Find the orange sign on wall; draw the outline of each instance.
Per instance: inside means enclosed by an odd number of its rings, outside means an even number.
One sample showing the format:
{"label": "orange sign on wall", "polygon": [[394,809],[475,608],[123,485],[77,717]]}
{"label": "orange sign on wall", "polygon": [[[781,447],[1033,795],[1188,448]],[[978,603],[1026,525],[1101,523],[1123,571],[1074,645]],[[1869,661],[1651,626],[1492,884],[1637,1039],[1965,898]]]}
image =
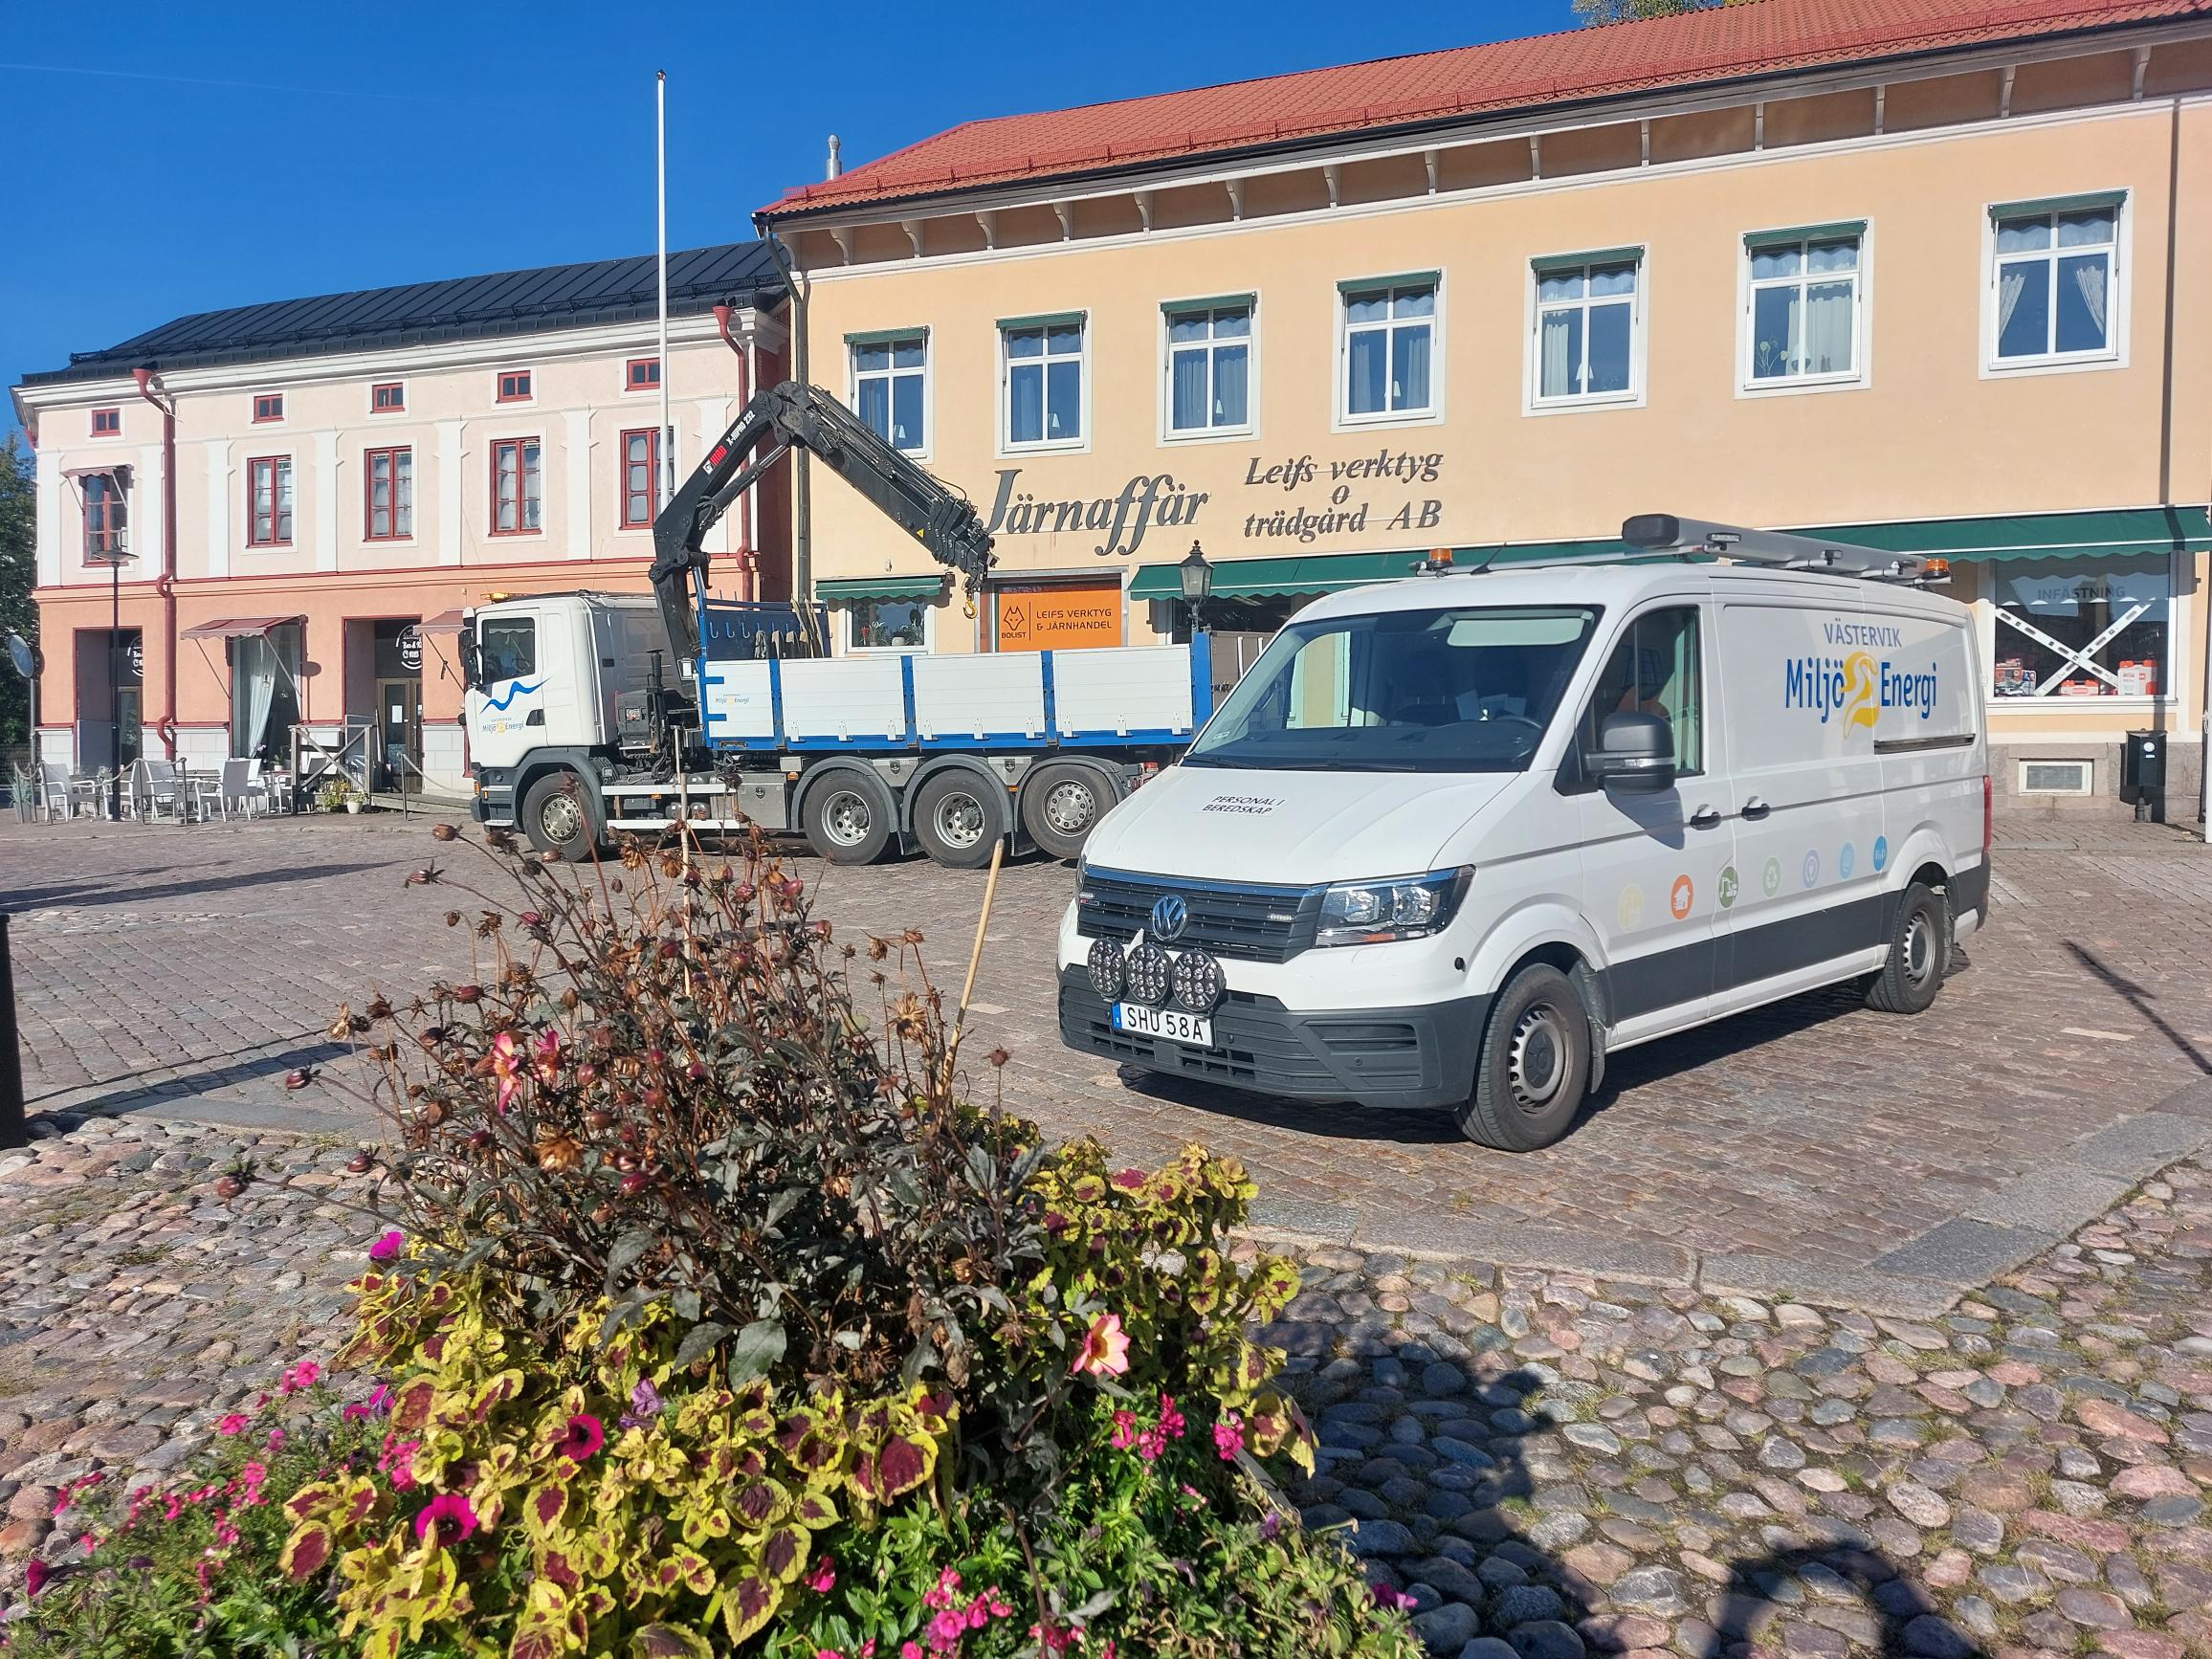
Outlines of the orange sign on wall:
{"label": "orange sign on wall", "polygon": [[1119,646],[1123,643],[1121,586],[1117,580],[1095,584],[1005,588],[997,594],[997,643],[1000,650],[1033,650]]}

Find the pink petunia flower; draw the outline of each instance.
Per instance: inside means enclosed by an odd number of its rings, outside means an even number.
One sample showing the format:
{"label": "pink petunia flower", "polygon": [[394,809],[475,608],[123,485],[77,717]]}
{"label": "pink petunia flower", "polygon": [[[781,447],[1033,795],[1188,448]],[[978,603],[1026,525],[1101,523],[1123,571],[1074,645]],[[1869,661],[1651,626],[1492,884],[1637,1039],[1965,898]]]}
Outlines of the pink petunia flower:
{"label": "pink petunia flower", "polygon": [[320,1365],[314,1360],[302,1360],[285,1372],[280,1381],[280,1391],[286,1396],[313,1385],[319,1379],[321,1374]]}
{"label": "pink petunia flower", "polygon": [[1100,1316],[1092,1322],[1071,1367],[1071,1375],[1088,1372],[1093,1376],[1125,1374],[1129,1368],[1130,1342],[1119,1316],[1112,1312]]}
{"label": "pink petunia flower", "polygon": [[405,1235],[401,1229],[394,1228],[380,1235],[370,1246],[368,1255],[371,1260],[380,1263],[390,1261],[400,1254],[405,1245]]}
{"label": "pink petunia flower", "polygon": [[215,1426],[218,1432],[227,1436],[233,1436],[242,1432],[250,1426],[250,1420],[248,1416],[238,1413],[232,1413],[221,1418]]}
{"label": "pink petunia flower", "polygon": [[477,1517],[467,1496],[458,1493],[448,1493],[435,1497],[417,1515],[415,1532],[418,1538],[433,1537],[441,1548],[453,1548],[477,1531]]}
{"label": "pink petunia flower", "polygon": [[41,1593],[52,1574],[52,1570],[46,1562],[34,1558],[28,1563],[26,1571],[26,1591],[28,1599],[34,1599]]}
{"label": "pink petunia flower", "polygon": [[1138,1436],[1134,1413],[1126,1409],[1117,1409],[1113,1415],[1114,1429],[1110,1444],[1117,1449],[1125,1449],[1135,1446]]}
{"label": "pink petunia flower", "polygon": [[268,1435],[266,1443],[268,1449],[274,1452],[281,1449],[287,1439],[286,1431],[280,1427],[272,1429]]}
{"label": "pink petunia flower", "polygon": [[811,1573],[807,1576],[805,1582],[809,1588],[819,1593],[828,1593],[835,1585],[836,1578],[834,1562],[829,1555],[823,1555]]}
{"label": "pink petunia flower", "polygon": [[1231,1412],[1213,1427],[1213,1440],[1220,1457],[1225,1462],[1233,1461],[1239,1452],[1243,1450],[1245,1443],[1241,1420],[1237,1413]]}
{"label": "pink petunia flower", "polygon": [[566,1434],[555,1449],[556,1454],[581,1464],[596,1454],[604,1446],[606,1437],[603,1424],[598,1417],[588,1414],[577,1414],[568,1419]]}

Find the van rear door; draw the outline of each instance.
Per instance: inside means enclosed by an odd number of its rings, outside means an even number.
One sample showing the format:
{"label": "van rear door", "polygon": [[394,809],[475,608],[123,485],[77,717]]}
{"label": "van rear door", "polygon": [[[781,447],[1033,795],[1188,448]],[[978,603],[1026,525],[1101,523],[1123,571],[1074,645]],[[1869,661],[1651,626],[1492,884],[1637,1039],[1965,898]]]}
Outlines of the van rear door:
{"label": "van rear door", "polygon": [[1878,640],[1859,584],[1837,581],[1832,595],[1781,587],[1724,592],[1718,605],[1721,697],[1729,716],[1737,863],[1715,996],[1715,1011],[1748,1006],[1856,970],[1844,960],[1864,957],[1882,943],[1881,888],[1890,850],[1884,835],[1881,765],[1873,748],[1880,696]]}

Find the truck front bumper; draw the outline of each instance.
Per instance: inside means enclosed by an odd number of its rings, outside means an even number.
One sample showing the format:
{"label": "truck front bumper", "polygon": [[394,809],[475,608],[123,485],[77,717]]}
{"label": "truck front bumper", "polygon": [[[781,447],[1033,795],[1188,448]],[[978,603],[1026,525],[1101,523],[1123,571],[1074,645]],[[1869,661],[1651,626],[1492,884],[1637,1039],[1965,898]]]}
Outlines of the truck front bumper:
{"label": "truck front bumper", "polygon": [[1202,1079],[1284,1098],[1379,1107],[1426,1108],[1455,1105],[1469,1096],[1490,998],[1477,995],[1416,1006],[1330,1010],[1310,1015],[1294,1013],[1272,997],[1231,991],[1211,1016],[1216,1047],[1206,1049],[1113,1030],[1109,1009],[1080,967],[1065,966],[1060,971],[1058,1008],[1062,1040],[1070,1048],[1163,1073]]}
{"label": "truck front bumper", "polygon": [[516,806],[511,773],[504,769],[479,769],[476,774],[475,790],[472,800],[472,816],[478,823],[493,826],[511,826],[515,821]]}

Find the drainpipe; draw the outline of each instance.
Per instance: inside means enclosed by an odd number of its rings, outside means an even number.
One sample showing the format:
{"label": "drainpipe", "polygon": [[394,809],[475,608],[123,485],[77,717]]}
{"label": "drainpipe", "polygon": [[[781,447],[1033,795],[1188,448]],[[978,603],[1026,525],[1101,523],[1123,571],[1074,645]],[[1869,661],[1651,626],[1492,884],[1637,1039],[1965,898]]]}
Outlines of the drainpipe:
{"label": "drainpipe", "polygon": [[[757,560],[754,545],[750,490],[737,503],[738,518],[737,553],[740,601],[750,602],[756,598],[755,578]],[[735,307],[724,301],[712,307],[720,338],[738,359],[738,407],[743,409],[752,395],[752,362],[749,348],[739,342],[730,331]]]}
{"label": "drainpipe", "polygon": [[178,634],[175,580],[177,558],[176,421],[173,397],[157,388],[158,375],[150,366],[132,370],[139,394],[163,413],[162,515],[163,532],[162,570],[155,584],[163,604],[163,630],[165,640],[165,712],[156,726],[171,764],[177,758]]}

